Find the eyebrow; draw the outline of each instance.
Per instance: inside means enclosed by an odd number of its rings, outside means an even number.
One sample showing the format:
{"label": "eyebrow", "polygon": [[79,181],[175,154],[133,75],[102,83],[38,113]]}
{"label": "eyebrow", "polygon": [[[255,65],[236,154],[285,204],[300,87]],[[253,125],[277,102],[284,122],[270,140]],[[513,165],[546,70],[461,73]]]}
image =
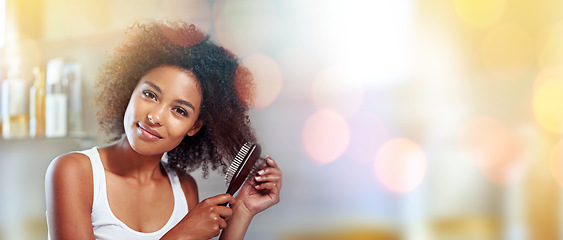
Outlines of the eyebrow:
{"label": "eyebrow", "polygon": [[[194,110],[195,112],[195,108],[194,105],[187,101],[180,99],[176,99],[175,101],[180,104],[184,105]],[[162,90],[155,84],[149,81],[147,81],[143,82],[155,89],[158,93],[162,94]]]}
{"label": "eyebrow", "polygon": [[143,82],[149,85],[155,89],[158,93],[162,94],[162,90],[155,84],[149,81],[145,81]]}
{"label": "eyebrow", "polygon": [[184,100],[178,99],[174,100],[180,104],[186,105],[188,107],[195,111],[195,107],[189,102]]}

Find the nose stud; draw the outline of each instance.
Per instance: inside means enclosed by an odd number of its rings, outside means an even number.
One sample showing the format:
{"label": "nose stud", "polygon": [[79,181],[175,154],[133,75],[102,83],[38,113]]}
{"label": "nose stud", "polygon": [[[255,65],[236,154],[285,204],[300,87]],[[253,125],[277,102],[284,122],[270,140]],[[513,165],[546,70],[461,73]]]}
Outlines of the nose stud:
{"label": "nose stud", "polygon": [[147,116],[150,122],[153,122],[153,118],[151,114],[147,114],[149,115]]}

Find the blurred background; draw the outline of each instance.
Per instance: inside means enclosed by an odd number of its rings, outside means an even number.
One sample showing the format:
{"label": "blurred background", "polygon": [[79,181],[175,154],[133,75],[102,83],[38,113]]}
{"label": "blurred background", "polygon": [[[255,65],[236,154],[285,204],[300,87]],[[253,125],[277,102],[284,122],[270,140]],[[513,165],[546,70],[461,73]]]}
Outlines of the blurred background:
{"label": "blurred background", "polygon": [[[90,99],[96,94],[95,83],[98,70],[108,52],[123,39],[125,29],[136,21],[152,18],[184,19],[207,31],[216,41],[234,52],[253,73],[257,84],[257,100],[251,112],[251,119],[264,150],[278,162],[284,173],[281,203],[255,217],[245,239],[563,239],[562,226],[563,141],[563,2],[558,0],[401,0],[394,1],[345,0],[95,0],[0,0],[1,95],[0,186],[0,239],[46,239],[44,184],[45,170],[52,159],[60,154],[106,144],[104,136],[99,133]],[[222,175],[214,174],[204,180],[199,172],[194,172],[203,198],[222,193],[226,190]]]}

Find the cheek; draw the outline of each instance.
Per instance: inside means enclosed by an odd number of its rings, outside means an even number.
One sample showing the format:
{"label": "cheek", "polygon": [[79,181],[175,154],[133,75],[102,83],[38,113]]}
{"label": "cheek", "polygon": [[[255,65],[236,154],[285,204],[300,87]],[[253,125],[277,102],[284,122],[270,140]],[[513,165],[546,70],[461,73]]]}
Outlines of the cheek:
{"label": "cheek", "polygon": [[172,130],[171,134],[176,138],[182,138],[186,136],[192,125],[188,124],[187,124],[184,122],[177,122],[173,124],[171,124],[172,128]]}
{"label": "cheek", "polygon": [[[138,102],[138,98],[134,95],[133,95],[128,104],[124,114],[124,124],[126,125],[130,125],[140,116],[136,116],[139,115],[143,111],[142,106],[142,104]],[[134,100],[137,99],[137,101]]]}
{"label": "cheek", "polygon": [[188,121],[176,120],[178,121],[169,122],[169,136],[173,137],[177,141],[181,142],[183,138],[187,136],[188,133],[191,129],[195,122],[196,121]]}

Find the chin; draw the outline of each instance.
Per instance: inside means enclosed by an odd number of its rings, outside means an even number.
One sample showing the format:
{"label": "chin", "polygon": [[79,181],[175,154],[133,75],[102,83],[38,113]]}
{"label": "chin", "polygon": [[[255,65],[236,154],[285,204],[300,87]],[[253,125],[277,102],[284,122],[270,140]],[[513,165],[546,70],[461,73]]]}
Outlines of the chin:
{"label": "chin", "polygon": [[141,140],[139,141],[130,141],[129,139],[129,143],[132,149],[136,152],[142,155],[149,156],[157,155],[161,155],[173,149],[177,146],[175,144],[174,147],[169,147],[169,144],[163,144],[151,142],[145,142]]}

